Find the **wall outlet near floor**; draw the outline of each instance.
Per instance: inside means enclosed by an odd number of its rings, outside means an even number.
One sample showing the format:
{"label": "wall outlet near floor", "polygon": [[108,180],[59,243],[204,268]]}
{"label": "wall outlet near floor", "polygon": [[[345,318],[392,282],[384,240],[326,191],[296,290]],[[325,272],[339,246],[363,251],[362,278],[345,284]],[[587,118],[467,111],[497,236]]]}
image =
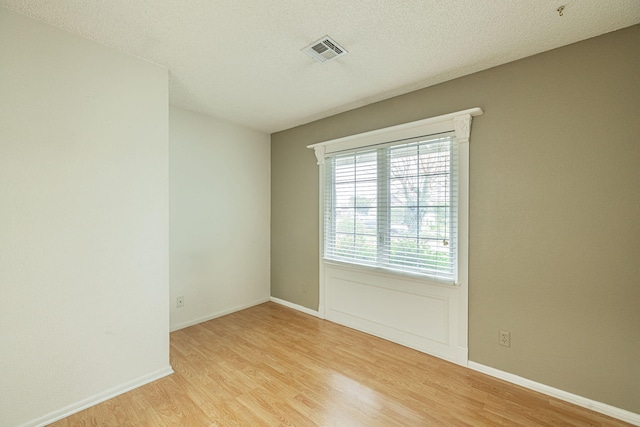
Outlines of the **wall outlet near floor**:
{"label": "wall outlet near floor", "polygon": [[303,290],[304,293],[308,293],[309,289],[309,284],[307,283],[305,283]]}
{"label": "wall outlet near floor", "polygon": [[508,331],[500,330],[499,333],[499,344],[503,346],[510,347],[510,332]]}
{"label": "wall outlet near floor", "polygon": [[178,296],[176,299],[176,304],[177,308],[181,308],[184,307],[184,296]]}

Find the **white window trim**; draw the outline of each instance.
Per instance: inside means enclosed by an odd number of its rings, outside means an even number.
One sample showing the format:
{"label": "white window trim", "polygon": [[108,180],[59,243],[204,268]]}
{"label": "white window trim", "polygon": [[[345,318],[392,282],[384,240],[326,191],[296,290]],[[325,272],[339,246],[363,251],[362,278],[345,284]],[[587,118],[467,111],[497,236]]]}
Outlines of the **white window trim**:
{"label": "white window trim", "polygon": [[[445,132],[455,131],[458,148],[458,164],[459,168],[458,185],[458,280],[456,284],[460,291],[460,298],[458,308],[459,319],[457,331],[457,345],[461,348],[467,349],[468,319],[468,264],[469,182],[469,145],[472,117],[483,115],[482,108],[473,108],[439,116],[335,139],[307,146],[314,151],[319,167],[319,218],[323,218],[324,212],[324,169],[325,156],[331,153],[394,141]],[[325,318],[325,297],[324,264],[332,262],[323,260],[324,248],[324,221],[320,220],[319,225],[320,264],[319,291],[319,304],[318,311],[321,318]],[[466,354],[460,357],[456,362],[465,365],[467,361]]]}
{"label": "white window trim", "polygon": [[399,140],[446,132],[455,131],[458,144],[469,143],[471,124],[471,117],[482,115],[483,111],[478,107],[430,118],[366,132],[335,139],[307,146],[307,148],[314,149],[318,165],[324,164],[326,154]]}

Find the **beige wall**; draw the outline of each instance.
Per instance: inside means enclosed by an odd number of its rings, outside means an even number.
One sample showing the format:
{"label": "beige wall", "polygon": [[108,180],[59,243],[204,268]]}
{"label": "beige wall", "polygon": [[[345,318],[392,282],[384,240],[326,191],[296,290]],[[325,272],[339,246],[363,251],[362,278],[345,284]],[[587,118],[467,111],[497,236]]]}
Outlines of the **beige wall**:
{"label": "beige wall", "polygon": [[[640,414],[640,167],[640,25],[629,28],[358,109],[272,135],[272,296],[314,309],[318,306],[318,173],[313,152],[306,145],[346,135],[474,107],[482,107],[485,113],[473,122],[470,165],[470,309],[469,342],[470,360]],[[512,332],[512,348],[498,346],[498,329]]]}
{"label": "beige wall", "polygon": [[170,373],[169,359],[168,256],[168,98],[167,70],[0,7],[0,426],[39,425],[87,405]]}

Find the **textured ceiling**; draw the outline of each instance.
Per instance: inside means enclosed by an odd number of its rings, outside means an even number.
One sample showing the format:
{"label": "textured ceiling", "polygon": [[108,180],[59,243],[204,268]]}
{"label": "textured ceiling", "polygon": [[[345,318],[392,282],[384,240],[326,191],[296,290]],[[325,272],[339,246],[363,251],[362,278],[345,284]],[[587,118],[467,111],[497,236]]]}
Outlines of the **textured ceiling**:
{"label": "textured ceiling", "polygon": [[[288,128],[340,112],[635,24],[640,22],[640,0],[305,0],[0,0],[0,5],[144,59],[166,66],[170,70],[170,104],[270,133]],[[349,50],[347,55],[326,63],[317,63],[299,50],[327,34]],[[555,10],[561,5],[566,6],[562,17]]]}

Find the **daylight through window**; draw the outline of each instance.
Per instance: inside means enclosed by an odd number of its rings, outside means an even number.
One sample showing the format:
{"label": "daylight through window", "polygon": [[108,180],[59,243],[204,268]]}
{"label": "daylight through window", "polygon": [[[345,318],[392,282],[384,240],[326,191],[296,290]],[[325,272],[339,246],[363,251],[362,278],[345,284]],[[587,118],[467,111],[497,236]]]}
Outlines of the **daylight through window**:
{"label": "daylight through window", "polygon": [[332,260],[423,274],[439,281],[454,283],[457,279],[457,147],[454,133],[452,132],[334,153],[327,156],[325,164],[324,237],[324,258]]}

